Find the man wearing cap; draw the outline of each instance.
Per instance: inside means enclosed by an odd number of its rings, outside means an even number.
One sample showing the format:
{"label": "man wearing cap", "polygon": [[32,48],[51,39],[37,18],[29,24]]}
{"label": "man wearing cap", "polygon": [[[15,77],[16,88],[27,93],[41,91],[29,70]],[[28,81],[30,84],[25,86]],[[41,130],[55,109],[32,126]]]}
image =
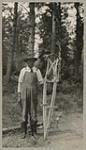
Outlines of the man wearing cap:
{"label": "man wearing cap", "polygon": [[36,135],[37,129],[37,105],[38,101],[37,97],[38,93],[38,88],[39,84],[42,84],[43,83],[43,79],[40,71],[37,67],[34,66],[34,62],[37,60],[33,57],[31,56],[29,57],[24,59],[24,60],[27,64],[27,66],[23,68],[20,72],[19,78],[18,81],[18,103],[20,103],[22,107],[22,127],[24,130],[24,137],[26,137],[27,131],[28,117],[28,113],[29,115],[30,124],[31,132],[32,135],[33,137],[35,133]]}

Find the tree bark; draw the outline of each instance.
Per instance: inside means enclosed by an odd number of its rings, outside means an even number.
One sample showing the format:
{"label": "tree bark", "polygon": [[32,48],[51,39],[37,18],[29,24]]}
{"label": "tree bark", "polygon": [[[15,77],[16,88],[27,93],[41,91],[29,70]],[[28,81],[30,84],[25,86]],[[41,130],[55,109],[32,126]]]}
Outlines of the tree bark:
{"label": "tree bark", "polygon": [[35,3],[31,3],[29,4],[30,10],[30,34],[28,44],[28,55],[31,54],[33,55],[34,53],[34,47],[35,33]]}
{"label": "tree bark", "polygon": [[55,33],[56,25],[56,21],[55,17],[56,19],[55,14],[55,5],[57,4],[53,3],[52,6],[53,4],[52,15],[52,29],[51,42],[51,53],[55,53],[55,49],[56,45],[55,47],[56,41],[55,43],[56,31]]}
{"label": "tree bark", "polygon": [[18,3],[16,1],[14,4],[14,14],[13,27],[13,44],[12,48],[9,53],[8,59],[7,66],[6,78],[5,78],[7,83],[8,82],[9,82],[12,71],[13,64],[14,54],[16,52],[15,47],[16,49],[16,36],[17,32],[16,34],[17,22],[17,18],[18,14],[17,16],[18,7]]}
{"label": "tree bark", "polygon": [[79,75],[79,68],[81,64],[82,51],[83,47],[83,22],[81,21],[80,10],[79,11],[80,7],[80,3],[75,3],[76,13],[76,39],[75,43],[76,45],[75,56],[74,60],[75,58],[75,76],[78,77]]}

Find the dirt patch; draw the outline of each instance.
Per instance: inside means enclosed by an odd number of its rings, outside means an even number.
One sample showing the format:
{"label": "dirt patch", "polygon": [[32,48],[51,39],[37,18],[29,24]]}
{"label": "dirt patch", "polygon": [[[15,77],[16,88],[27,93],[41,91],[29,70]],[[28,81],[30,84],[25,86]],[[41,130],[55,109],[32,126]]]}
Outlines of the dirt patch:
{"label": "dirt patch", "polygon": [[43,132],[40,131],[44,131],[42,129],[38,129],[38,133],[42,132],[40,133],[42,134],[38,134],[38,136],[35,142],[32,142],[31,137],[29,134],[27,135],[26,139],[22,139],[22,134],[21,132],[17,132],[6,134],[8,135],[3,136],[3,147],[29,147],[34,148],[34,147],[38,149],[43,148],[49,149],[49,148],[53,149],[65,150],[81,150],[83,147],[83,142],[82,125],[82,114],[80,113],[71,113],[67,114],[64,114],[61,119],[59,123],[58,129],[57,127],[56,129],[54,125],[51,129],[54,132],[50,132],[46,141],[43,140]]}

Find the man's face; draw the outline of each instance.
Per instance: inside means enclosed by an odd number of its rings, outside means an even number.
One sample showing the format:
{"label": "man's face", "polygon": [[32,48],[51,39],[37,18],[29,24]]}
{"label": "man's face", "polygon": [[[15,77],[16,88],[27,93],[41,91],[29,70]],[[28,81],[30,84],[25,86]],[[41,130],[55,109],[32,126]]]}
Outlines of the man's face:
{"label": "man's face", "polygon": [[28,66],[32,68],[34,63],[34,61],[32,59],[27,61]]}
{"label": "man's face", "polygon": [[35,67],[40,68],[40,63],[41,63],[39,59],[35,61],[34,64]]}
{"label": "man's face", "polygon": [[22,64],[22,67],[26,67],[27,65],[26,61],[25,63],[24,61]]}

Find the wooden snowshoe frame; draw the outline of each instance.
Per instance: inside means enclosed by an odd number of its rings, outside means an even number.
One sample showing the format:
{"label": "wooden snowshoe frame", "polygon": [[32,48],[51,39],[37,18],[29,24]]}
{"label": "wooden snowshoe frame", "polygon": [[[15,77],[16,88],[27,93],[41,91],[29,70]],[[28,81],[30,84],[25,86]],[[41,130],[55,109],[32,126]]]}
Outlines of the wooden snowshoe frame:
{"label": "wooden snowshoe frame", "polygon": [[[47,138],[48,130],[49,127],[51,122],[51,119],[53,115],[53,109],[57,107],[54,106],[55,102],[56,94],[57,83],[59,82],[59,78],[61,65],[61,55],[59,50],[59,54],[58,58],[57,58],[52,62],[50,58],[47,56],[47,67],[45,76],[44,80],[43,91],[43,119],[44,135],[44,140]],[[52,94],[51,97],[50,106],[47,105],[47,84],[48,82],[52,82],[53,84]],[[53,79],[51,80],[48,79],[48,75],[50,74],[51,70],[53,70]],[[47,112],[47,108],[48,110],[48,115]]]}

